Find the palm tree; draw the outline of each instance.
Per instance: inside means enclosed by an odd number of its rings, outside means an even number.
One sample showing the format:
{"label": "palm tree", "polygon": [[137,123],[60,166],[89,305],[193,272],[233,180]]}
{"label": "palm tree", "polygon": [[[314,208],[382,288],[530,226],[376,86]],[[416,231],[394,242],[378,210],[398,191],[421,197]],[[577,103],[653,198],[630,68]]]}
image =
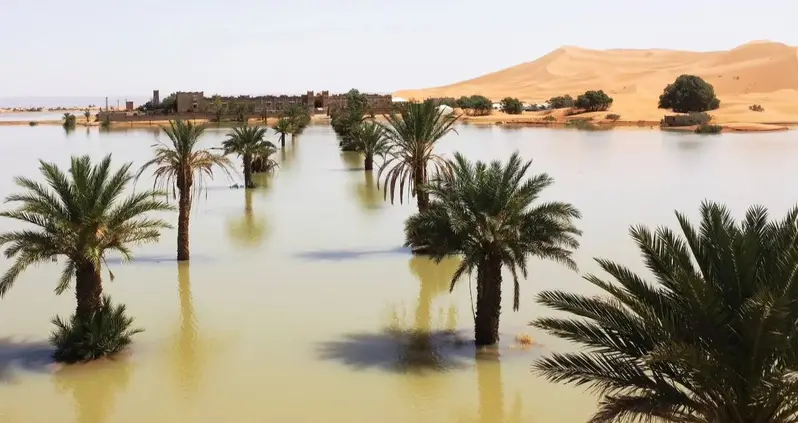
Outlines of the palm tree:
{"label": "palm tree", "polygon": [[63,116],[63,121],[64,121],[62,125],[66,130],[74,129],[76,124],[76,117],[72,113],[66,112]]}
{"label": "palm tree", "polygon": [[292,133],[293,130],[290,119],[282,116],[272,128],[280,137],[281,148],[285,149],[285,141],[286,135]]}
{"label": "palm tree", "polygon": [[581,233],[572,223],[581,214],[571,203],[551,202],[533,205],[542,191],[554,182],[546,173],[523,180],[532,162],[523,162],[516,151],[505,164],[495,161],[489,164],[479,161],[472,163],[459,153],[424,189],[432,198],[429,208],[410,217],[405,224],[406,247],[426,249],[438,262],[448,255],[460,255],[463,260],[452,278],[450,290],[464,274],[477,273],[477,298],[475,322],[476,345],[489,345],[498,342],[501,299],[502,267],[508,267],[513,277],[514,287],[514,311],[519,307],[519,273],[526,279],[528,258],[532,256],[557,261],[571,268],[576,268],[571,252],[579,246],[575,236]]}
{"label": "palm tree", "polygon": [[236,154],[242,157],[243,165],[245,188],[254,188],[255,186],[252,180],[252,165],[253,159],[257,156],[268,156],[274,153],[276,149],[272,143],[264,140],[267,129],[256,126],[246,126],[234,128],[232,132],[227,134],[228,138],[223,142],[222,146],[226,154]]}
{"label": "palm tree", "polygon": [[288,107],[283,113],[283,117],[287,118],[290,124],[292,139],[296,135],[301,134],[311,121],[311,117],[309,109],[305,105],[296,104]]}
{"label": "palm tree", "polygon": [[213,178],[213,166],[217,166],[230,176],[233,166],[227,157],[213,153],[207,149],[199,148],[198,142],[205,128],[203,125],[196,125],[189,121],[170,121],[170,126],[162,128],[171,141],[171,146],[161,142],[153,146],[155,157],[143,165],[138,173],[137,178],[141,176],[147,168],[154,167],[154,187],[161,187],[173,197],[178,197],[178,208],[177,261],[189,260],[190,256],[189,245],[189,217],[194,195],[200,192],[205,186],[205,177]]}
{"label": "palm tree", "polygon": [[701,224],[695,227],[684,214],[676,213],[682,236],[662,226],[655,231],[639,225],[629,231],[657,282],[648,282],[622,265],[599,258],[597,264],[615,280],[611,282],[589,274],[585,279],[609,295],[601,297],[553,291],[539,293],[538,300],[543,304],[570,314],[570,318],[540,318],[532,324],[554,335],[583,345],[580,353],[556,354],[535,363],[535,370],[551,381],[589,386],[602,396],[592,422],[642,421],[653,420],[675,422],[758,422],[777,423],[798,421],[798,341],[798,282],[798,208],[792,208],[783,220],[770,222],[767,210],[759,205],[749,208],[742,222],[735,222],[726,206],[704,201],[700,208]]}
{"label": "palm tree", "polygon": [[84,114],[85,119],[87,124],[91,122],[90,121],[91,113],[89,109],[85,109],[83,114]]}
{"label": "palm tree", "polygon": [[144,215],[150,212],[173,210],[169,205],[154,198],[155,192],[149,191],[133,194],[122,200],[121,196],[133,178],[129,172],[131,163],[127,163],[113,173],[111,169],[111,156],[107,155],[99,164],[93,165],[89,156],[72,157],[70,170],[65,174],[56,164],[40,161],[40,170],[45,179],[46,185],[24,177],[15,178],[16,185],[23,189],[23,193],[9,195],[5,201],[21,204],[16,210],[0,212],[0,216],[31,223],[36,229],[12,231],[0,234],[0,246],[6,246],[5,257],[17,259],[0,280],[0,298],[11,288],[19,275],[30,266],[53,261],[60,256],[67,258],[56,290],[57,295],[68,289],[74,276],[77,302],[76,316],[85,322],[102,305],[102,265],[108,251],[118,251],[126,261],[132,258],[130,246],[138,244],[158,241],[161,229],[170,227],[164,220],[148,218]]}
{"label": "palm tree", "polygon": [[385,129],[380,125],[371,121],[367,121],[360,125],[354,134],[353,146],[356,151],[364,155],[364,171],[373,171],[373,163],[375,155],[382,155],[388,153],[388,143],[385,134]]}
{"label": "palm tree", "polygon": [[396,185],[399,181],[399,198],[402,203],[404,186],[408,188],[408,195],[416,196],[419,211],[423,212],[428,208],[429,200],[428,194],[422,191],[422,187],[428,180],[428,167],[431,163],[437,170],[447,162],[441,157],[433,153],[435,143],[448,133],[454,131],[453,126],[457,120],[457,116],[452,115],[439,108],[431,101],[421,103],[411,102],[401,107],[399,114],[393,113],[386,116],[387,122],[385,126],[389,149],[388,158],[378,173],[378,179],[382,179],[382,173],[385,172],[384,188],[386,198],[389,193],[393,204]]}

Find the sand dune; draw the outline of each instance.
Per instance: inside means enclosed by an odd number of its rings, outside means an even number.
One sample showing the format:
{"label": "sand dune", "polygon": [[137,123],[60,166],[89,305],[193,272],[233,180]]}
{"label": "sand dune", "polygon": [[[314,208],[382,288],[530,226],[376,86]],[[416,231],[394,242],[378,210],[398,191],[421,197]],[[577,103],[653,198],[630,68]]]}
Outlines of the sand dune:
{"label": "sand dune", "polygon": [[[568,46],[560,48],[536,60],[469,80],[442,87],[395,92],[396,96],[411,99],[478,94],[484,95],[496,101],[509,95],[527,101],[542,101],[557,95],[569,94],[573,97],[589,89],[602,89],[615,99],[610,112],[620,114],[625,121],[658,121],[666,111],[657,109],[657,100],[664,87],[681,74],[696,74],[714,86],[721,103],[721,108],[711,113],[717,123],[798,123],[798,48],[775,42],[758,41],[748,43],[728,51],[694,52],[667,50],[631,50],[617,49],[600,51]],[[747,108],[753,104],[760,104],[765,108],[765,112],[753,112]]]}

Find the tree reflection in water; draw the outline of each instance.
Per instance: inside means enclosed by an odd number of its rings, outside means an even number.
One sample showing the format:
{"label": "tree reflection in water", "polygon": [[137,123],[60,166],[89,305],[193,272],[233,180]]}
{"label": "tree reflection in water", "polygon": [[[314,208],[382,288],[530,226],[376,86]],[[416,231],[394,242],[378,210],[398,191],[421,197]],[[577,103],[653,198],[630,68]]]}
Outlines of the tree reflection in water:
{"label": "tree reflection in water", "polygon": [[368,172],[364,171],[363,182],[358,182],[355,186],[355,193],[361,207],[366,211],[372,213],[380,209],[384,202],[384,195],[377,187],[374,171]]}
{"label": "tree reflection in water", "polygon": [[177,384],[181,393],[185,397],[190,397],[195,393],[200,380],[201,370],[201,365],[198,355],[198,331],[191,289],[191,280],[189,262],[178,262],[177,266],[178,276],[178,286],[180,317],[180,325],[174,349],[175,353],[175,360],[174,367],[176,371]]}
{"label": "tree reflection in water", "polygon": [[110,417],[116,405],[115,398],[123,393],[128,384],[132,367],[129,357],[122,354],[113,359],[104,359],[86,364],[66,366],[57,371],[53,375],[53,380],[58,390],[71,392],[75,407],[76,421],[82,423],[109,423],[113,421]]}
{"label": "tree reflection in water", "polygon": [[[228,222],[228,233],[229,237],[235,246],[246,249],[250,249],[259,247],[267,236],[269,227],[266,219],[261,216],[255,216],[253,210],[252,202],[254,193],[263,189],[244,189],[245,203],[244,212],[242,217],[237,219],[233,219]],[[260,175],[253,175],[253,179],[257,185],[262,179],[268,184],[268,178],[264,178]],[[264,189],[268,190],[268,185]]]}

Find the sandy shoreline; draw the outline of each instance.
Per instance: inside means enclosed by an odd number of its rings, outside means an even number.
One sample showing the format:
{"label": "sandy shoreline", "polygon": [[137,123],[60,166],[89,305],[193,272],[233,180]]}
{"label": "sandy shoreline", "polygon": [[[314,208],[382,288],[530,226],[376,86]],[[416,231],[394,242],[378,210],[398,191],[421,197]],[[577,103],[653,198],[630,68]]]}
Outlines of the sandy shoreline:
{"label": "sandy shoreline", "polygon": [[[615,127],[624,128],[632,127],[636,128],[660,130],[660,122],[651,120],[640,120],[632,121],[620,119],[616,121],[604,120],[605,112],[589,113],[564,117],[561,110],[552,112],[525,112],[520,115],[510,115],[498,112],[485,116],[471,116],[463,115],[459,118],[463,123],[479,125],[493,125],[564,128],[570,120],[590,119],[590,122],[602,128],[610,129]],[[788,130],[798,126],[798,121],[794,122],[768,123],[733,122],[718,123],[725,131],[744,132],[764,132]],[[148,127],[168,125],[169,120],[155,120],[149,121],[114,122],[110,125],[114,128],[123,128]],[[31,121],[0,121],[0,126],[29,126]],[[312,116],[311,123],[316,124],[329,124],[330,117],[322,115]],[[38,125],[62,125],[63,120],[43,120],[34,122]],[[98,122],[87,123],[79,118],[76,126],[99,126]],[[263,121],[259,119],[249,119],[249,125],[264,125]],[[278,118],[269,118],[266,125],[271,126],[276,122]],[[554,116],[557,121],[543,121],[544,116]],[[668,128],[668,130],[692,130],[692,126],[684,128]],[[206,119],[195,119],[195,123],[211,123]],[[221,126],[232,126],[238,122],[223,122]]]}

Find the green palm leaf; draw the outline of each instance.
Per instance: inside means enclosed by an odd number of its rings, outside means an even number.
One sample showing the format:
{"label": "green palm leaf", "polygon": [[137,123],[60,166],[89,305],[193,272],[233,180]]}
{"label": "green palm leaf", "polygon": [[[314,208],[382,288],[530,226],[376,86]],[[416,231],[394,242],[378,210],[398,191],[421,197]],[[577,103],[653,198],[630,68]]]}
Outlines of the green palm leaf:
{"label": "green palm leaf", "polygon": [[556,336],[580,344],[582,352],[552,355],[535,363],[535,371],[552,381],[588,386],[601,396],[599,407],[591,422],[611,422],[652,420],[679,422],[760,422],[777,423],[798,421],[798,261],[798,208],[791,209],[782,221],[770,221],[765,207],[751,206],[742,222],[736,222],[726,207],[705,201],[701,207],[701,225],[694,227],[684,215],[676,213],[682,236],[665,227],[653,231],[643,226],[633,227],[630,232],[656,282],[648,282],[620,264],[597,258],[598,264],[613,280],[605,280],[590,274],[585,279],[608,294],[602,298],[556,291],[540,292],[538,302],[571,316],[539,319],[532,324]]}

